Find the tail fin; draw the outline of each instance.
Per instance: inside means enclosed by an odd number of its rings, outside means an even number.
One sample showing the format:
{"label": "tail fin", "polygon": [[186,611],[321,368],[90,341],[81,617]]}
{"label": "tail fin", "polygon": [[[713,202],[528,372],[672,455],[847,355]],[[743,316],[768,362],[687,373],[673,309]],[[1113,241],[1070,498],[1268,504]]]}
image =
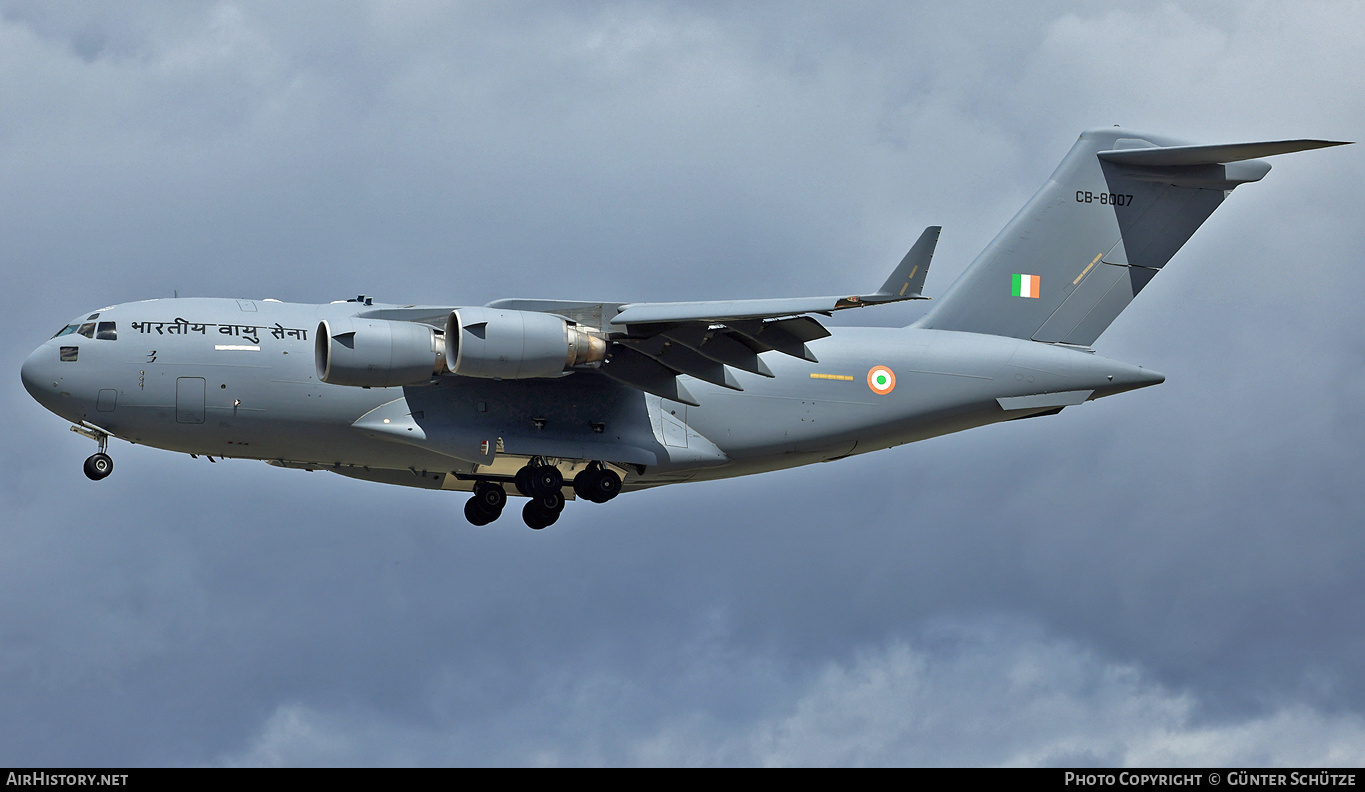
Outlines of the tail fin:
{"label": "tail fin", "polygon": [[985,249],[928,314],[915,326],[974,332],[1090,346],[1237,185],[1259,180],[1271,169],[1269,164],[1252,158],[1341,144],[1327,141],[1303,140],[1205,146],[1187,145],[1162,137],[1111,128],[1085,131],[1047,182]]}

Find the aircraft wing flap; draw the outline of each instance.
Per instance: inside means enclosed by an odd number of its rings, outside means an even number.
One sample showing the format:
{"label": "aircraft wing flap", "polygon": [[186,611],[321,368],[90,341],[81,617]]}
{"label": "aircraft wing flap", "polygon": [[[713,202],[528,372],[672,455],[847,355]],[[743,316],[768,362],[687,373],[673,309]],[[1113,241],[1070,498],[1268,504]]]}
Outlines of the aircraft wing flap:
{"label": "aircraft wing flap", "polygon": [[[722,364],[770,378],[775,376],[759,356],[757,351],[728,332],[708,332],[706,326],[698,325],[685,325],[666,331],[662,335],[689,346],[701,355]],[[698,338],[694,328],[701,328],[702,332]]]}
{"label": "aircraft wing flap", "polygon": [[861,298],[828,296],[824,297],[656,303],[642,303],[628,304],[610,321],[611,325],[622,328],[626,326],[671,323],[704,322],[713,324],[741,320],[834,311],[840,309],[840,303]]}
{"label": "aircraft wing flap", "polygon": [[731,323],[729,326],[732,331],[748,339],[765,349],[777,351],[815,363],[818,361],[805,342],[830,335],[829,331],[816,321],[808,317],[799,317],[794,319],[774,322],[752,321]]}
{"label": "aircraft wing flap", "polygon": [[615,344],[607,359],[599,370],[605,375],[636,389],[693,406],[701,406],[677,378],[679,372],[640,352],[625,345]]}
{"label": "aircraft wing flap", "polygon": [[664,335],[659,335],[652,338],[637,341],[631,340],[624,340],[619,343],[640,352],[675,371],[708,382],[737,391],[743,390],[723,364],[704,356],[687,344],[676,342]]}

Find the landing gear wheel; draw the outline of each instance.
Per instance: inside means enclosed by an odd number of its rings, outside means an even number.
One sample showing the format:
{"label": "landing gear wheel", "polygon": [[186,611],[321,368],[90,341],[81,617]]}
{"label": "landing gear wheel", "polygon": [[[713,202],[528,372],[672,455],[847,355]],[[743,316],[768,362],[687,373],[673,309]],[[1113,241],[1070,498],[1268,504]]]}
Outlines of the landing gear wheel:
{"label": "landing gear wheel", "polygon": [[528,527],[534,530],[540,530],[553,524],[558,518],[564,506],[565,501],[562,493],[557,491],[550,496],[531,498],[523,508],[523,518]]}
{"label": "landing gear wheel", "polygon": [[112,472],[113,464],[111,457],[104,453],[100,452],[93,455],[86,460],[83,467],[85,475],[90,479],[96,481],[104,479]]}
{"label": "landing gear wheel", "polygon": [[483,526],[488,524],[497,518],[498,514],[492,514],[484,511],[481,504],[477,498],[472,498],[465,502],[464,510],[464,514],[467,520],[474,526]]}
{"label": "landing gear wheel", "polygon": [[611,469],[599,467],[591,467],[576,475],[573,484],[575,494],[584,499],[597,503],[604,503],[615,497],[621,491],[622,481],[619,475]]}
{"label": "landing gear wheel", "polygon": [[531,497],[532,494],[528,477],[531,469],[529,466],[524,466],[516,472],[514,480],[514,486],[519,493],[524,496]]}
{"label": "landing gear wheel", "polygon": [[481,481],[475,485],[473,496],[465,503],[464,512],[466,517],[470,523],[476,526],[486,525],[496,520],[500,517],[507,500],[505,490],[500,486],[491,482]]}
{"label": "landing gear wheel", "polygon": [[507,502],[507,495],[502,486],[489,482],[484,481],[476,484],[473,491],[475,499],[480,502],[486,511],[501,513]]}
{"label": "landing gear wheel", "polygon": [[526,476],[530,496],[541,498],[549,496],[553,493],[559,493],[564,483],[562,475],[557,467],[546,465],[530,468]]}

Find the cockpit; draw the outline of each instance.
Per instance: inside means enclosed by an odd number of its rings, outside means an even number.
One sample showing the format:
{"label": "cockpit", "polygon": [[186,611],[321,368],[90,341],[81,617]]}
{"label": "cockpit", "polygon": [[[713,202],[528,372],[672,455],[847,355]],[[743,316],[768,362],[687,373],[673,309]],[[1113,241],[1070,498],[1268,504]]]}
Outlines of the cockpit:
{"label": "cockpit", "polygon": [[67,325],[55,334],[53,338],[74,334],[97,340],[117,340],[117,334],[116,321],[96,321],[100,314],[96,313],[89,316],[86,321]]}

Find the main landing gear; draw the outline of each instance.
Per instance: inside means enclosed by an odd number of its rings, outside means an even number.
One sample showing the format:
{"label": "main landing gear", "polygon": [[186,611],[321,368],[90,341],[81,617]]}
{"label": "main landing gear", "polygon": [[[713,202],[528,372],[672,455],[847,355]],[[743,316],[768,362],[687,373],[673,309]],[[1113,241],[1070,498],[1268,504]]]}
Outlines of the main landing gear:
{"label": "main landing gear", "polygon": [[[534,458],[530,463],[518,470],[514,478],[514,486],[519,494],[529,498],[522,511],[524,523],[534,530],[541,530],[556,522],[566,503],[562,490],[565,482],[559,468]],[[622,480],[619,474],[599,462],[592,462],[572,480],[572,488],[577,497],[596,503],[604,503],[621,492]],[[472,496],[464,507],[465,516],[471,524],[478,526],[486,525],[500,518],[507,501],[507,493],[500,484],[484,480],[476,484]]]}
{"label": "main landing gear", "polygon": [[522,511],[523,519],[527,526],[535,530],[540,530],[556,522],[566,503],[562,490],[564,479],[558,468],[533,459],[531,463],[519,469],[515,477],[515,485],[518,491],[529,499]]}
{"label": "main landing gear", "polygon": [[534,530],[540,530],[553,524],[558,518],[564,507],[566,500],[561,492],[555,492],[547,496],[539,496],[531,497],[525,505],[522,512],[524,522]]}
{"label": "main landing gear", "polygon": [[476,484],[473,496],[466,503],[464,509],[465,516],[470,523],[476,526],[482,526],[492,522],[499,518],[507,502],[507,496],[505,490],[499,485],[486,481],[481,481]]}
{"label": "main landing gear", "polygon": [[618,473],[594,461],[583,471],[578,474],[573,481],[573,490],[577,496],[595,503],[604,503],[612,499],[621,491],[622,481]]}

